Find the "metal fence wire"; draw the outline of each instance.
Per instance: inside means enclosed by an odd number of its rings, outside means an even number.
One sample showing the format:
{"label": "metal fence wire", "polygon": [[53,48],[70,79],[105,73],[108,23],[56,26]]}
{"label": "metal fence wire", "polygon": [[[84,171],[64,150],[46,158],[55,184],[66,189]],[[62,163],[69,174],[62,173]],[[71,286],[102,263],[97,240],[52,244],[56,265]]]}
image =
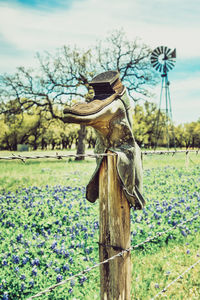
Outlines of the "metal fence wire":
{"label": "metal fence wire", "polygon": [[[70,281],[79,277],[93,270],[94,269],[99,267],[104,264],[109,263],[109,261],[113,260],[118,257],[123,257],[124,254],[128,252],[132,251],[140,247],[145,244],[150,242],[161,236],[174,230],[189,222],[191,222],[199,217],[199,213],[198,213],[191,218],[180,223],[175,225],[167,230],[166,231],[158,232],[153,237],[149,237],[144,241],[127,249],[125,249],[113,256],[101,262],[97,263],[91,267],[89,267],[78,273],[56,284],[49,287],[35,295],[28,298],[27,300],[31,300],[35,298],[39,297],[51,291],[60,286],[65,284]],[[197,265],[197,263],[193,264],[195,265],[190,266],[184,273],[180,274],[176,280],[175,280],[162,290],[159,294],[162,293],[167,290],[167,288],[173,284],[182,276],[187,272]],[[154,296],[157,297],[157,296],[158,295]]]}
{"label": "metal fence wire", "polygon": [[[84,154],[61,154],[55,153],[57,154],[47,155],[27,155],[13,154],[10,156],[0,156],[0,160],[20,160],[24,161],[28,159],[54,159],[73,158],[71,157],[78,158],[88,157],[93,158],[110,156],[115,156],[118,154],[114,153],[108,153],[88,154],[90,153]],[[163,155],[170,154],[174,155],[178,153],[186,153],[186,156],[188,153],[192,153],[192,152],[197,154],[199,153],[199,149],[197,150],[167,150],[169,151],[164,150],[146,151],[141,151],[142,155]]]}
{"label": "metal fence wire", "polygon": [[[38,293],[28,298],[27,300],[31,300],[53,291],[57,287],[64,285],[68,282],[81,276],[104,264],[109,263],[109,261],[113,260],[118,257],[122,257],[126,253],[134,250],[154,240],[159,237],[176,229],[187,223],[195,220],[199,217],[199,213],[196,213],[193,217],[178,224],[177,224],[170,228],[164,231],[158,232],[152,237],[148,237],[147,239],[142,242],[127,249],[125,249],[113,256],[101,262],[97,263],[92,266],[87,268],[80,272],[58,283],[53,285]],[[99,157],[114,156],[118,154],[112,153],[88,154],[59,154],[57,153],[53,155],[20,155],[4,156],[0,156],[0,160],[20,160],[24,162],[28,159],[57,159],[70,158],[74,157],[77,158],[86,157],[95,158]],[[167,150],[169,151],[161,150],[156,151],[142,151],[142,155],[155,155],[153,154],[162,155],[171,154],[173,155],[177,153],[186,153],[186,156],[190,152],[199,153],[199,150]],[[169,287],[174,284],[177,280],[181,278],[188,272],[200,263],[200,259],[189,267],[175,279],[171,282],[163,289],[152,298],[152,300],[156,299],[157,297],[166,292]],[[108,246],[110,245],[105,245]]]}

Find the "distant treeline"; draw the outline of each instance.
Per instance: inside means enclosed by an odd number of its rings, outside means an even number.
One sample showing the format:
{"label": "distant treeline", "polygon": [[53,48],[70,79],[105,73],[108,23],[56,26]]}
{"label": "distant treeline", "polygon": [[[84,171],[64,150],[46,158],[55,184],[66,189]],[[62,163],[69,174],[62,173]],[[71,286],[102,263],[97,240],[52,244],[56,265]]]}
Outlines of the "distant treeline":
{"label": "distant treeline", "polygon": [[[38,109],[32,109],[27,112],[1,115],[0,118],[0,150],[9,150],[13,151],[27,148],[18,145],[28,145],[30,150],[35,150],[40,149],[44,150],[49,149],[70,149],[73,147],[77,147],[80,127],[79,125],[71,124],[64,124],[60,119],[49,119],[46,112],[42,112]],[[158,112],[156,105],[150,102],[146,102],[143,106],[137,104],[133,110],[133,131],[135,139],[141,147],[148,148],[153,148],[156,146],[166,146],[167,140],[166,129],[164,125],[165,121],[165,115],[161,113],[160,118],[159,127],[156,123]],[[177,147],[196,148],[200,148],[200,119],[199,121],[176,126],[171,125],[169,129],[170,147],[174,147],[174,142]],[[87,148],[94,148],[96,140],[95,132],[91,127],[87,127],[84,142]]]}
{"label": "distant treeline", "polygon": [[97,42],[96,46],[85,50],[79,49],[70,45],[65,45],[54,53],[47,52],[37,55],[37,66],[33,68],[18,67],[15,74],[0,74],[0,149],[16,150],[18,145],[28,145],[32,149],[61,149],[68,149],[75,145],[77,149],[77,154],[84,154],[86,144],[90,148],[95,146],[95,135],[92,129],[76,125],[64,124],[62,112],[66,104],[71,106],[76,100],[89,102],[95,95],[90,83],[93,77],[108,70],[117,70],[130,98],[135,105],[133,113],[133,127],[134,135],[139,145],[147,148],[167,145],[181,147],[199,147],[199,137],[200,129],[199,121],[177,126],[170,125],[168,135],[164,125],[166,116],[161,113],[159,128],[156,124],[158,113],[157,107],[150,102],[146,102],[143,106],[138,105],[140,100],[148,99],[152,97],[149,87],[153,87],[160,81],[160,77],[150,63],[151,48],[139,39],[129,40],[123,30],[116,30],[103,40]]}

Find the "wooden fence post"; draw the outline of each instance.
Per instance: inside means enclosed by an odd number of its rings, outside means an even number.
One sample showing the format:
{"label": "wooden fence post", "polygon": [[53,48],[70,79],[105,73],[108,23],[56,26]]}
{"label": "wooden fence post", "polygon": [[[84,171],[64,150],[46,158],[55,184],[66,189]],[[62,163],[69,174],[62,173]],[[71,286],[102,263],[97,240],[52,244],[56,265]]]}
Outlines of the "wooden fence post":
{"label": "wooden fence post", "polygon": [[[116,164],[117,160],[117,156],[108,156],[104,158],[101,166],[99,176],[99,196],[100,206],[99,221],[100,225],[99,248],[100,263],[105,260],[122,251],[122,249],[126,249],[130,247],[130,207],[128,202],[123,193],[118,177]],[[100,288],[101,300],[131,300],[131,256],[130,252],[126,252],[121,256],[116,258],[100,266]]]}
{"label": "wooden fence post", "polygon": [[186,151],[186,156],[185,165],[187,169],[189,166],[189,151]]}

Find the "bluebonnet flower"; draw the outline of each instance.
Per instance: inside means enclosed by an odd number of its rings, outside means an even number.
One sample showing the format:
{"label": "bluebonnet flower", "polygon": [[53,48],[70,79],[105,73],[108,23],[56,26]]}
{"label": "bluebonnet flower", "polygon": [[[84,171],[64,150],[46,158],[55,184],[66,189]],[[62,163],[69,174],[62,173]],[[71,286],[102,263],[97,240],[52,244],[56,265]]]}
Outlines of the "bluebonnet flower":
{"label": "bluebonnet flower", "polygon": [[57,283],[58,283],[62,281],[63,277],[61,274],[58,274],[56,278]]}
{"label": "bluebonnet flower", "polygon": [[167,208],[168,211],[172,210],[173,206],[169,205]]}
{"label": "bluebonnet flower", "polygon": [[84,257],[83,260],[84,261],[89,261],[89,258],[88,257]]}
{"label": "bluebonnet flower", "polygon": [[34,285],[34,280],[33,279],[29,281],[29,284],[32,288]]}
{"label": "bluebonnet flower", "polygon": [[83,284],[87,279],[87,278],[88,277],[84,276],[80,278],[79,277],[79,282],[82,286]]}
{"label": "bluebonnet flower", "polygon": [[29,261],[29,257],[25,256],[27,257],[23,257],[22,260],[22,264],[24,265]]}
{"label": "bluebonnet flower", "polygon": [[64,215],[63,217],[63,221],[66,221],[67,219],[67,215]]}
{"label": "bluebonnet flower", "polygon": [[63,264],[62,270],[63,268],[63,272],[68,271],[69,271],[69,266],[70,265],[66,264],[64,266]]}
{"label": "bluebonnet flower", "polygon": [[68,207],[69,210],[71,210],[73,206],[71,203]]}
{"label": "bluebonnet flower", "polygon": [[20,259],[17,255],[13,255],[12,260],[13,258],[13,262],[16,264],[19,264],[20,260]]}
{"label": "bluebonnet flower", "polygon": [[87,240],[88,238],[88,234],[86,234],[88,233],[84,234],[84,239]]}
{"label": "bluebonnet flower", "polygon": [[25,280],[26,278],[26,277],[23,273],[20,277],[21,280]]}
{"label": "bluebonnet flower", "polygon": [[73,258],[71,256],[69,259],[69,263],[72,264],[73,264]]}
{"label": "bluebonnet flower", "polygon": [[70,282],[71,287],[74,287],[75,285],[75,280],[72,279]]}
{"label": "bluebonnet flower", "polygon": [[158,214],[154,213],[155,220],[156,218],[158,220],[160,217]]}
{"label": "bluebonnet flower", "polygon": [[56,273],[59,273],[60,272],[60,268],[58,267],[57,267],[54,269]]}
{"label": "bluebonnet flower", "polygon": [[53,249],[57,246],[57,242],[55,241],[54,241],[51,246],[51,249]]}
{"label": "bluebonnet flower", "polygon": [[5,258],[2,262],[3,267],[4,266],[8,265],[7,259],[6,261]]}
{"label": "bluebonnet flower", "polygon": [[9,300],[9,294],[6,292],[4,292],[2,300]]}
{"label": "bluebonnet flower", "polygon": [[21,290],[22,292],[25,288],[25,283],[23,283],[25,282],[21,283]]}
{"label": "bluebonnet flower", "polygon": [[68,256],[70,255],[68,251],[65,251],[64,256],[66,258],[70,257]]}
{"label": "bluebonnet flower", "polygon": [[37,267],[40,263],[39,259],[37,258],[36,258],[32,260],[31,263],[32,266],[37,265]]}
{"label": "bluebonnet flower", "polygon": [[32,274],[33,276],[37,276],[37,269],[35,268],[32,269]]}

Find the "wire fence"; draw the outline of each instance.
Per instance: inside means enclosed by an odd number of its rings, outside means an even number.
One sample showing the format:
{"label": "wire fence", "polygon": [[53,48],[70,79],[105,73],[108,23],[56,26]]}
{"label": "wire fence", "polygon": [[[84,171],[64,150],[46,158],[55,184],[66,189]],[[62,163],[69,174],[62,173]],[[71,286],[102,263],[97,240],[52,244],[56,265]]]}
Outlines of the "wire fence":
{"label": "wire fence", "polygon": [[[0,160],[20,160],[24,161],[28,159],[54,159],[73,158],[71,157],[78,158],[84,158],[88,157],[93,158],[111,156],[115,156],[118,154],[114,153],[108,153],[88,154],[90,153],[84,154],[61,154],[55,153],[57,154],[49,155],[25,155],[13,154],[10,156],[0,156]],[[163,155],[170,154],[174,155],[178,153],[186,153],[186,155],[189,153],[194,153],[198,154],[199,153],[199,149],[197,150],[165,150],[145,151],[141,151],[142,155]]]}
{"label": "wire fence", "polygon": [[195,263],[191,265],[182,273],[175,279],[168,284],[167,286],[154,296],[151,300],[154,300],[155,299],[162,294],[167,291],[168,288],[175,283],[180,279],[182,279],[184,275],[190,271],[192,269],[198,264],[200,263],[200,258],[199,260],[195,262]]}
{"label": "wire fence", "polygon": [[[164,231],[158,232],[153,237],[149,237],[144,241],[127,249],[125,249],[113,256],[101,262],[95,264],[91,267],[87,268],[80,272],[56,284],[49,287],[35,295],[27,299],[27,300],[31,300],[35,298],[39,297],[49,292],[50,292],[56,288],[67,283],[68,282],[89,272],[96,268],[97,268],[104,264],[108,263],[118,257],[123,257],[124,254],[128,252],[132,251],[152,241],[161,236],[174,230],[189,222],[191,222],[195,220],[199,217],[198,213],[193,216],[193,217],[178,224],[177,224],[170,228]],[[181,275],[168,286],[170,286],[178,280],[183,274],[181,274]],[[161,293],[169,287],[167,286],[166,288],[162,290],[159,294]],[[188,272],[191,268],[192,270],[192,265],[189,270],[189,267],[187,271]]]}
{"label": "wire fence", "polygon": [[[97,263],[92,266],[87,268],[80,272],[54,285],[50,286],[44,290],[28,298],[27,300],[31,300],[53,291],[57,287],[64,285],[68,282],[81,276],[104,264],[108,263],[118,257],[122,257],[126,253],[134,250],[160,237],[165,234],[170,232],[178,228],[187,223],[195,220],[199,217],[199,213],[196,213],[193,217],[178,224],[177,224],[170,228],[164,231],[158,232],[152,237],[149,237],[144,241],[127,249],[125,249],[113,256],[101,262]],[[80,158],[84,158],[86,157],[93,158],[111,156],[116,156],[116,153],[111,153],[89,154],[59,154],[57,153],[53,155],[20,155],[4,156],[0,156],[0,160],[20,160],[24,162],[28,159],[54,159],[73,158],[71,157]],[[186,155],[191,152],[198,154],[199,150],[157,150],[153,151],[142,151],[142,155],[155,155],[153,154],[162,155],[171,154],[173,155],[177,153],[186,153]],[[169,287],[174,284],[177,280],[181,278],[198,264],[200,263],[200,259],[189,267],[175,279],[171,282],[163,289],[152,298],[152,300],[155,299],[163,293],[166,292]],[[110,245],[105,245],[108,246]]]}

